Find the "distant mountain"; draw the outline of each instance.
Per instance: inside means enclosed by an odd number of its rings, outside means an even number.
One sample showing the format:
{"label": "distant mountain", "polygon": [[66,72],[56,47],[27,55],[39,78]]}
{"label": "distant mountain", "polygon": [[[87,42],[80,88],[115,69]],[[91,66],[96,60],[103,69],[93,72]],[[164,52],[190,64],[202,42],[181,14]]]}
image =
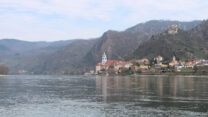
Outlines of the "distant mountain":
{"label": "distant mountain", "polygon": [[130,28],[126,30],[126,32],[135,33],[147,33],[153,35],[157,33],[160,33],[165,31],[166,29],[167,31],[168,26],[173,25],[173,24],[178,25],[179,28],[185,30],[189,30],[195,27],[201,23],[202,22],[198,20],[189,22],[172,21],[164,20],[152,20],[150,21],[149,21],[145,23],[141,23]]}
{"label": "distant mountain", "polygon": [[203,21],[202,23],[192,30],[186,31],[179,29],[177,34],[170,34],[169,35],[168,30],[164,32],[154,36],[149,40],[143,43],[138,47],[130,58],[142,58],[146,57],[150,59],[159,55],[163,56],[166,60],[169,60],[174,56],[181,60],[185,60],[199,58],[203,58],[208,59],[208,21]]}
{"label": "distant mountain", "polygon": [[11,73],[15,73],[19,70],[23,69],[25,70],[32,71],[38,69],[39,65],[40,65],[45,61],[46,61],[47,56],[48,56],[53,53],[71,43],[77,41],[77,40],[60,41],[54,42],[32,42],[24,41],[13,39],[3,39],[1,40],[0,41],[0,64],[4,64],[8,66],[9,66],[10,70]]}
{"label": "distant mountain", "polygon": [[38,68],[42,68],[36,71],[37,73],[52,74],[73,74],[79,74],[83,73],[84,69],[82,65],[84,64],[82,61],[83,59],[92,47],[97,41],[97,39],[93,39],[89,40],[80,40],[70,44],[63,48],[62,48],[54,53],[47,57],[47,59],[41,67]]}
{"label": "distant mountain", "polygon": [[39,48],[45,47],[49,45],[49,43],[43,42],[30,42],[18,40],[12,39],[3,39],[1,40],[0,41],[0,50],[1,54],[0,56],[3,55],[10,55],[17,54],[28,51]]}
{"label": "distant mountain", "polygon": [[152,36],[163,32],[167,30],[168,26],[175,24],[179,25],[179,29],[180,28],[184,30],[189,30],[197,26],[201,21],[186,22],[170,21],[158,20],[154,20],[148,22],[139,24],[128,29],[120,32],[111,30],[106,32],[100,37],[95,39],[87,40],[75,40],[52,42],[29,42],[14,40],[0,40],[0,64],[2,63],[8,65],[11,69],[10,73],[15,73],[19,70],[23,69],[27,71],[32,72],[39,74],[59,74],[78,73],[82,73],[94,68],[97,62],[101,61],[101,56],[105,51],[109,59],[125,60],[127,56],[132,55],[138,55],[135,51],[140,45],[142,43],[151,39]]}
{"label": "distant mountain", "polygon": [[38,49],[46,48],[48,49],[52,49],[62,47],[67,45],[75,41],[75,40],[62,41],[50,42],[33,42],[23,41],[15,39],[1,39],[0,42],[0,48],[1,56],[3,53],[8,55],[17,54],[18,54],[31,51]]}

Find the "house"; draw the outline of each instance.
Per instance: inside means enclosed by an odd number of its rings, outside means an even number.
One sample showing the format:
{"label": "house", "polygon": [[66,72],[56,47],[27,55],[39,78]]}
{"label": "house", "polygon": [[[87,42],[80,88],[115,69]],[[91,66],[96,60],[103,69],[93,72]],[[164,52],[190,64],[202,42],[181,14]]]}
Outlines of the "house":
{"label": "house", "polygon": [[193,67],[195,66],[189,64],[189,61],[188,63],[181,61],[179,63],[174,66],[176,71],[179,72],[183,72],[181,71],[186,72],[192,72],[193,71]]}
{"label": "house", "polygon": [[134,66],[135,71],[138,71],[145,72],[149,70],[149,66],[145,65],[142,65],[138,66]]}
{"label": "house", "polygon": [[157,64],[162,64],[163,58],[162,56],[158,56],[153,59],[155,60]]}
{"label": "house", "polygon": [[163,57],[162,56],[158,56],[153,59],[157,62],[156,63],[154,66],[155,69],[167,68],[169,66],[162,63],[163,59]]}
{"label": "house", "polygon": [[203,66],[208,66],[208,60],[205,60],[202,62]]}
{"label": "house", "polygon": [[182,71],[183,68],[185,68],[185,65],[183,64],[178,64],[174,66],[176,71],[178,72]]}
{"label": "house", "polygon": [[95,69],[96,74],[100,71],[101,71],[103,67],[102,63],[98,63],[96,66],[96,71]]}
{"label": "house", "polygon": [[197,62],[196,66],[208,66],[208,60],[201,60]]}
{"label": "house", "polygon": [[161,63],[159,64],[155,64],[155,68],[167,68],[169,66]]}
{"label": "house", "polygon": [[18,74],[25,74],[29,72],[23,69],[19,70],[18,69]]}
{"label": "house", "polygon": [[116,65],[115,63],[115,67],[116,69],[123,68],[130,68],[133,64],[129,62],[117,61]]}
{"label": "house", "polygon": [[169,66],[173,67],[177,65],[178,64],[180,63],[177,61],[175,56],[173,56],[173,58],[171,62],[170,61]]}
{"label": "house", "polygon": [[186,64],[186,66],[191,67],[193,68],[197,63],[197,61],[195,60],[190,60],[192,61],[188,61]]}
{"label": "house", "polygon": [[141,65],[146,65],[150,64],[150,61],[148,59],[144,58],[145,59],[134,60],[130,61],[133,63],[137,63]]}

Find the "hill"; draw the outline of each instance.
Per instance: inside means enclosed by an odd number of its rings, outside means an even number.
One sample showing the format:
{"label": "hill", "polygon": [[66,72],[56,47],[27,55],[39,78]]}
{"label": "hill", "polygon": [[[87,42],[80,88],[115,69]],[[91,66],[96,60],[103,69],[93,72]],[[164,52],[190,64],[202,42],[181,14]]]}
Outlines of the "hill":
{"label": "hill", "polygon": [[200,58],[204,58],[207,59],[208,57],[208,21],[203,21],[202,23],[193,29],[188,31],[185,31],[181,29],[178,30],[177,34],[170,34],[169,35],[168,30],[164,32],[154,36],[149,40],[145,42],[142,43],[135,51],[132,56],[129,57],[129,59],[133,57],[134,58],[146,58],[144,57],[151,59],[159,55],[163,56],[166,60],[171,60],[172,56],[176,56],[178,58],[176,59],[184,60]]}
{"label": "hill", "polygon": [[133,53],[138,47],[142,42],[149,40],[152,36],[165,31],[170,25],[177,24],[183,29],[185,30],[189,30],[197,26],[202,21],[185,22],[173,21],[157,20],[153,20],[145,23],[142,23],[132,27],[126,30],[121,32],[115,31],[108,31],[104,33],[102,37],[100,37],[93,47],[84,59],[85,62],[82,63],[86,63],[87,68],[93,69],[96,63],[100,61],[101,61],[101,57],[104,52],[106,52],[109,59],[124,60],[129,54],[133,54]]}

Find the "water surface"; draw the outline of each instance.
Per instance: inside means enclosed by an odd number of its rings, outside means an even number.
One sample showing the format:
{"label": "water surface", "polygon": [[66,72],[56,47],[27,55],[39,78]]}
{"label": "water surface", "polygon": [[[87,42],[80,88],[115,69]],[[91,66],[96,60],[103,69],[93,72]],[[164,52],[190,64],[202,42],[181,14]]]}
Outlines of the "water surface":
{"label": "water surface", "polygon": [[204,117],[208,116],[208,77],[204,76],[130,76],[0,76],[0,117],[137,117],[141,116],[148,117],[164,117],[162,116],[183,117],[185,116],[190,117],[200,116]]}

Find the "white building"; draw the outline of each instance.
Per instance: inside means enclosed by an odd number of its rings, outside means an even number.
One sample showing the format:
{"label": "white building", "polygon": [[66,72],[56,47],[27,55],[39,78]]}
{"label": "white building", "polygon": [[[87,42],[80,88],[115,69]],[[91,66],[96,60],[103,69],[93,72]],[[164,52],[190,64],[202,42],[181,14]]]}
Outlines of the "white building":
{"label": "white building", "polygon": [[102,57],[102,65],[106,65],[105,64],[107,61],[107,57],[105,53],[105,51]]}

